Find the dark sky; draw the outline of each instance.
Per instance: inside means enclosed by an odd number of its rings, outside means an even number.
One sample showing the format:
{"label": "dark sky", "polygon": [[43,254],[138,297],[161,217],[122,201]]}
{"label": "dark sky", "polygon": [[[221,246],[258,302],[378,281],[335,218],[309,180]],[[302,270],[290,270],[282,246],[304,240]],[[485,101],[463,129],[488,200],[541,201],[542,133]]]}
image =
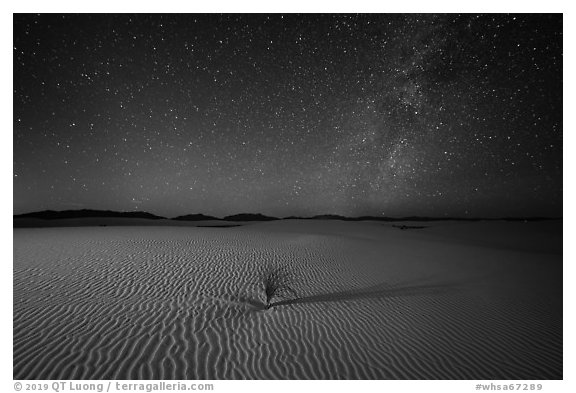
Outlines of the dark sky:
{"label": "dark sky", "polygon": [[139,210],[169,216],[200,212],[220,216],[248,211],[280,216],[325,214],[407,216],[562,216],[562,15],[417,15],[413,14],[319,15],[272,14],[246,15],[99,15],[14,15],[14,213],[85,208],[126,211]]}

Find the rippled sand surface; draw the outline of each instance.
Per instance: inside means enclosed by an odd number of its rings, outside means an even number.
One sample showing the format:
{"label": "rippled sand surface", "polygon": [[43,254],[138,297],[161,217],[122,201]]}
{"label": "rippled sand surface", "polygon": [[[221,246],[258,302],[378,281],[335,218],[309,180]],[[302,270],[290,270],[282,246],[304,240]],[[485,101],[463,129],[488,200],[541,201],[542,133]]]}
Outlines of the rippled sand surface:
{"label": "rippled sand surface", "polygon": [[[441,223],[427,228],[402,230],[380,223],[293,220],[226,228],[136,227],[28,228],[14,230],[13,378],[17,379],[562,379],[562,265],[561,222],[529,223]],[[269,266],[281,266],[291,272],[290,286],[295,292],[273,299],[275,306],[266,310],[260,271]]]}

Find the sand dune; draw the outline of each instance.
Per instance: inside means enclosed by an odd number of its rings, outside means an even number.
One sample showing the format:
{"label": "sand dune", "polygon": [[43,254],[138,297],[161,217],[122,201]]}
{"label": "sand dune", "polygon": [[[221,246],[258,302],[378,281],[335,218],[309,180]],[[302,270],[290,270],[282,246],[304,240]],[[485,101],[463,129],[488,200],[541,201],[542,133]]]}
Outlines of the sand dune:
{"label": "sand dune", "polygon": [[[448,229],[444,223],[423,229],[403,231],[381,223],[294,220],[225,228],[161,227],[103,227],[14,229],[14,285],[13,378],[18,379],[481,379],[561,379],[562,375],[562,269],[561,242],[542,233],[561,233],[561,222],[545,223],[459,223]],[[264,265],[287,266],[295,277],[291,285],[298,297],[273,299],[274,307],[267,309],[258,273]],[[522,245],[539,243],[537,250]],[[500,233],[496,242],[491,234]]]}

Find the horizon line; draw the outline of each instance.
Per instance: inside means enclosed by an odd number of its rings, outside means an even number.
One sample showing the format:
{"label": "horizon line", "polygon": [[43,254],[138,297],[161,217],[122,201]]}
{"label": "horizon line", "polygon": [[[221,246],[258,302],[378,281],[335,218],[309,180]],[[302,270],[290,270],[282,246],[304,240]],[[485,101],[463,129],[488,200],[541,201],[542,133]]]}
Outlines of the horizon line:
{"label": "horizon line", "polygon": [[[378,219],[382,220],[389,219],[395,220],[410,219],[454,220],[546,220],[563,219],[563,216],[549,216],[535,215],[487,217],[483,216],[438,216],[406,215],[400,216],[372,215],[368,214],[353,216],[331,213],[327,213],[304,216],[295,215],[283,216],[273,216],[261,213],[238,213],[226,215],[221,217],[202,213],[191,213],[178,215],[173,217],[169,217],[156,214],[141,210],[123,211],[104,209],[85,209],[76,209],[54,210],[50,209],[34,211],[25,213],[13,214],[13,219],[20,218],[41,218],[32,216],[43,213],[63,213],[98,212],[120,214],[132,214],[149,215],[154,217],[139,217],[149,219],[162,219],[173,220],[190,216],[204,216],[208,219],[224,220],[238,216],[260,216],[271,219],[283,220],[286,219],[312,219],[326,217],[355,220],[366,219]],[[125,217],[85,216],[87,217],[74,217],[77,218],[131,218]],[[68,219],[65,217],[60,219]]]}

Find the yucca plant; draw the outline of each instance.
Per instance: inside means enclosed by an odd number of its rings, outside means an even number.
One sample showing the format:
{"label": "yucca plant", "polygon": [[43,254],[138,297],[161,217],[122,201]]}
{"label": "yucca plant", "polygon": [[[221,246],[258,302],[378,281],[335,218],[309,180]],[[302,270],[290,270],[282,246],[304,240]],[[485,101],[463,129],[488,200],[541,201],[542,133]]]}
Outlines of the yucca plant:
{"label": "yucca plant", "polygon": [[275,266],[269,265],[264,268],[261,274],[261,281],[264,289],[266,309],[268,309],[274,306],[273,299],[280,297],[286,298],[290,296],[296,298],[296,293],[292,287],[290,286],[293,281],[293,276],[286,266]]}

